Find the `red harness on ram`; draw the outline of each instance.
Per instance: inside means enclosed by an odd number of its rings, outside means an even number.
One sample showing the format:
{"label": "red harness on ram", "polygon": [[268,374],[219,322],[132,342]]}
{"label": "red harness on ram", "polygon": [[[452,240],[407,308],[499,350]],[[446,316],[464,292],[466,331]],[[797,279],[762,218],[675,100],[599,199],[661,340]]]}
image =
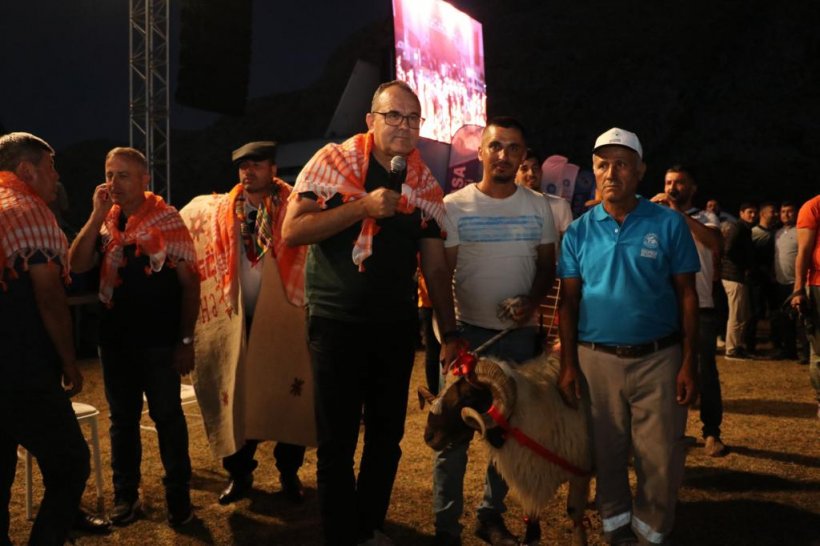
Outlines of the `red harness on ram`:
{"label": "red harness on ram", "polygon": [[[540,456],[576,476],[584,477],[592,474],[576,466],[538,443],[519,429],[510,425],[506,418],[492,405],[487,412],[493,420],[504,432],[504,438],[512,437],[521,445],[529,449]],[[473,374],[478,358],[475,353],[468,351],[465,343],[460,349],[457,357],[450,367],[454,376],[468,377]]]}

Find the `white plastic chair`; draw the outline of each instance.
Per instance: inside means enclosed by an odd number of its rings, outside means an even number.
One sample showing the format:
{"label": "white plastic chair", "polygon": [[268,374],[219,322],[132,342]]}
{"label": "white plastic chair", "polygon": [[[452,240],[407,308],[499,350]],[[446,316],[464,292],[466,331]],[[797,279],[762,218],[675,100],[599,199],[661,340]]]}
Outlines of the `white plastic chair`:
{"label": "white plastic chair", "polygon": [[[181,383],[180,388],[180,400],[182,406],[197,403],[196,392],[192,384]],[[140,425],[140,429],[149,431],[156,432],[156,428],[151,425]],[[147,398],[144,392],[143,395],[143,401],[147,403]],[[145,409],[142,413],[144,415],[149,413],[149,409]]]}
{"label": "white plastic chair", "polygon": [[[90,425],[91,435],[91,443],[97,498],[97,509],[99,513],[104,513],[104,503],[102,473],[98,429],[98,417],[100,412],[93,405],[77,402],[72,402],[73,409],[78,421],[81,425],[85,422]],[[25,454],[26,492],[26,515],[29,520],[33,520],[32,479],[32,455],[26,450],[20,447],[18,454]]]}

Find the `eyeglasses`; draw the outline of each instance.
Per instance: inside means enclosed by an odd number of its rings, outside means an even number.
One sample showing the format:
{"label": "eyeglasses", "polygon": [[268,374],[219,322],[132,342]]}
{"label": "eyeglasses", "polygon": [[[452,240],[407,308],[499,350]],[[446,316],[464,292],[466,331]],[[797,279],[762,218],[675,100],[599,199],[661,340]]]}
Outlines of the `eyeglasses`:
{"label": "eyeglasses", "polygon": [[383,116],[386,124],[390,126],[400,126],[404,120],[410,129],[418,129],[425,119],[417,114],[403,115],[397,111],[379,112],[374,111],[373,114],[378,114]]}

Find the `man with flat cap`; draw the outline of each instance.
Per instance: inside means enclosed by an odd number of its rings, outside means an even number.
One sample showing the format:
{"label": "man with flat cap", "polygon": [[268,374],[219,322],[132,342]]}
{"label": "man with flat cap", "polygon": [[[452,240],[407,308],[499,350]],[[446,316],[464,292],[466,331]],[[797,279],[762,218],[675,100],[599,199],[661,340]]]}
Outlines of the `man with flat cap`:
{"label": "man with flat cap", "polygon": [[[597,138],[593,151],[593,170],[602,201],[570,225],[563,239],[557,275],[562,279],[560,309],[561,363],[559,386],[566,402],[575,408],[584,390],[590,396],[591,434],[597,477],[597,503],[606,540],[611,544],[668,544],[685,459],[684,438],[687,408],[694,396],[698,301],[694,276],[701,266],[692,236],[681,214],[636,195],[636,189],[645,172],[640,141],[635,134],[615,127]],[[633,501],[628,478],[628,460],[633,455],[638,487]]]}
{"label": "man with flat cap", "polygon": [[[232,161],[238,172],[239,181],[228,193],[197,197],[181,211],[197,246],[203,285],[202,311],[195,332],[195,348],[199,365],[194,382],[212,450],[229,474],[229,483],[219,496],[219,504],[229,504],[248,495],[253,483],[253,472],[259,463],[253,458],[260,440],[278,439],[274,452],[282,493],[293,502],[302,501],[303,491],[297,471],[303,465],[305,446],[283,441],[288,435],[275,430],[284,417],[295,422],[298,418],[276,405],[298,397],[296,404],[309,407],[307,442],[313,425],[312,403],[304,383],[311,383],[299,374],[286,376],[293,384],[274,379],[303,358],[305,366],[309,368],[306,343],[293,343],[306,339],[297,329],[303,328],[303,270],[305,247],[284,247],[280,235],[284,212],[292,187],[277,177],[275,141],[249,142],[232,152]],[[292,348],[275,345],[284,339]],[[284,392],[275,391],[277,387],[284,387]]]}

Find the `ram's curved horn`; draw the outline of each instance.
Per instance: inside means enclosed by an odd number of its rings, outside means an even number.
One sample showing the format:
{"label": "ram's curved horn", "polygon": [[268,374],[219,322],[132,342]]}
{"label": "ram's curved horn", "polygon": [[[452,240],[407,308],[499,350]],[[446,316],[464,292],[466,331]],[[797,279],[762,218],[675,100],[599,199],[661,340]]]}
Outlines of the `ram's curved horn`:
{"label": "ram's curved horn", "polygon": [[427,403],[432,404],[436,397],[428,388],[424,386],[420,386],[417,391],[420,409],[423,409],[426,402]]}
{"label": "ram's curved horn", "polygon": [[491,417],[487,414],[482,414],[470,407],[464,407],[461,411],[461,415],[462,419],[466,425],[475,430],[478,431],[482,438],[484,438],[488,429],[496,426]]}
{"label": "ram's curved horn", "polygon": [[[492,397],[492,403],[496,409],[505,419],[509,419],[515,406],[517,397],[516,384],[513,378],[507,374],[501,364],[487,358],[479,360],[475,368],[476,380],[490,389]],[[491,419],[492,426],[497,426]]]}

